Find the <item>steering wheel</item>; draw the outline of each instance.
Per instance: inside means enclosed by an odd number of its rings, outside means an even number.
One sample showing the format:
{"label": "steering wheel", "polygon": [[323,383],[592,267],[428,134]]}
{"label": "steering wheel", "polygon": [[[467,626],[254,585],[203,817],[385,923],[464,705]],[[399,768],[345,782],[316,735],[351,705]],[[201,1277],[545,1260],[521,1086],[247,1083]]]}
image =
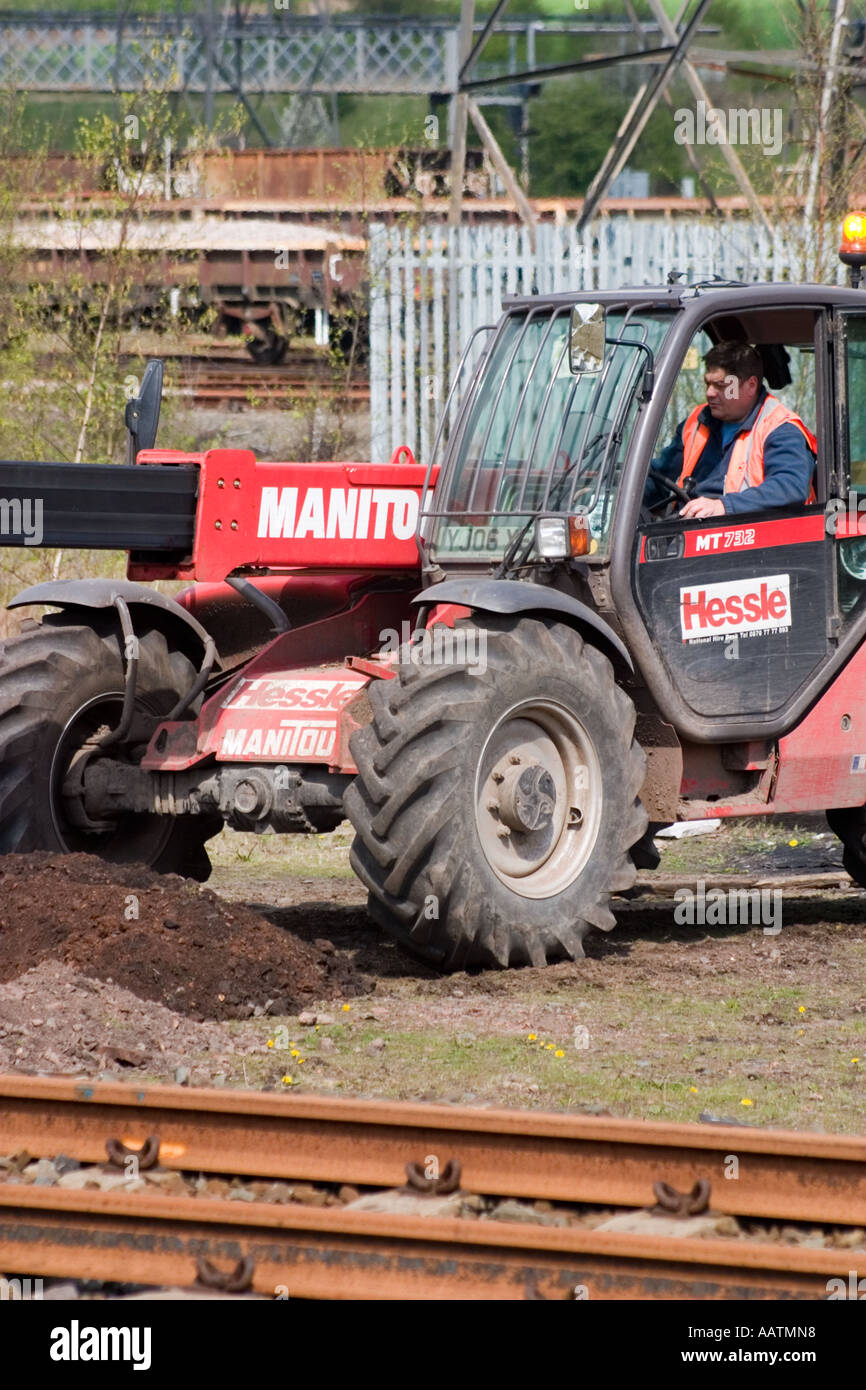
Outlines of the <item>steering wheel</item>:
{"label": "steering wheel", "polygon": [[[659,471],[651,466],[649,470],[649,476],[670,492],[668,496],[648,507],[644,502],[639,513],[639,521],[641,525],[647,525],[656,520],[667,518],[656,517],[654,513],[661,507],[670,506],[674,499],[684,504],[691,500],[691,496],[688,491]],[[673,516],[673,510],[668,514]]]}
{"label": "steering wheel", "polygon": [[651,465],[649,470],[649,474],[652,479],[669,490],[671,494],[685,504],[691,500],[689,493],[677,483],[674,482],[665,475]]}

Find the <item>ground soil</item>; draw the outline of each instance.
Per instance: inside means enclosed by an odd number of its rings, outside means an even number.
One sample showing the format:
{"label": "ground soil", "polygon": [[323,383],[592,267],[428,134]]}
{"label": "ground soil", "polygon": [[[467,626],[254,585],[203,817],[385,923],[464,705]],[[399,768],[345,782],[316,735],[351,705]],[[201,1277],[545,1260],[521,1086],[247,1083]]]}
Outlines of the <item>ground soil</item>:
{"label": "ground soil", "polygon": [[209,890],[173,875],[160,876],[143,868],[108,864],[92,856],[37,854],[0,857],[0,982],[12,980],[44,960],[62,961],[84,976],[117,983],[142,999],[157,1001],[195,1019],[223,1019],[252,1015],[257,1007],[288,1014],[312,997],[329,998],[362,989],[346,960],[335,955],[329,942],[304,941],[264,920],[244,905],[226,903]]}
{"label": "ground soil", "polygon": [[[590,1112],[675,1120],[726,1119],[748,1124],[866,1132],[866,894],[860,889],[797,889],[785,894],[779,933],[767,934],[762,923],[703,925],[677,922],[673,896],[615,900],[616,930],[590,934],[586,959],[549,968],[442,976],[401,952],[367,918],[364,891],[347,866],[351,832],[345,827],[327,836],[297,837],[223,835],[212,843],[216,869],[208,889],[82,860],[34,856],[0,863],[0,1064],[2,1070],[82,1072],[112,1078],[307,1090],[336,1094]],[[666,881],[693,885],[700,875],[818,873],[839,869],[840,848],[821,821],[739,822],[693,841],[659,842]],[[131,892],[141,901],[139,921],[124,921],[124,903]]]}

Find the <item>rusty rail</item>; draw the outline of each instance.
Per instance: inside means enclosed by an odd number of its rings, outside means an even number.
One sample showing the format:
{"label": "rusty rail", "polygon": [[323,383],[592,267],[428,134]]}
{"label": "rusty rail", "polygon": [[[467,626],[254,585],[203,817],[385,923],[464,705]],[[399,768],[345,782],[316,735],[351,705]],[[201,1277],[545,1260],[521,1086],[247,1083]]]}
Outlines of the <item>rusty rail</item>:
{"label": "rusty rail", "polygon": [[26,1270],[27,1274],[191,1286],[201,1259],[227,1268],[247,1259],[252,1268],[251,1290],[262,1295],[336,1299],[607,1299],[811,1299],[827,1297],[828,1280],[866,1272],[866,1254],[717,1239],[690,1239],[419,1216],[383,1215],[358,1211],[232,1203],[220,1200],[0,1186],[0,1268]]}
{"label": "rusty rail", "polygon": [[[712,1184],[712,1209],[733,1215],[866,1226],[866,1137],[811,1134],[730,1126],[707,1126],[514,1111],[160,1086],[143,1087],[36,1077],[0,1076],[0,1153],[24,1148],[35,1157],[67,1153],[90,1163],[103,1161],[108,1137],[141,1144],[152,1134],[160,1135],[162,1166],[185,1170],[378,1186],[400,1186],[408,1163],[436,1153],[442,1167],[452,1157],[461,1162],[464,1188],[484,1194],[635,1207],[654,1204],[653,1184],[660,1180],[683,1192],[705,1178]],[[737,1158],[737,1180],[726,1179],[731,1154]]]}
{"label": "rusty rail", "polygon": [[[632,1207],[651,1207],[659,1190],[708,1195],[714,1212],[819,1223],[866,1224],[866,1138],[505,1111],[160,1086],[146,1087],[0,1075],[0,1153],[49,1157],[64,1153],[85,1162],[104,1162],[107,1151],[141,1150],[148,1140],[164,1169],[399,1188],[409,1167],[435,1153],[442,1169],[452,1159],[461,1165],[463,1189],[483,1194]],[[388,1215],[356,1210],[114,1191],[70,1190],[0,1182],[0,1270],[45,1275],[191,1285],[203,1259],[218,1267],[248,1261],[258,1293],[331,1298],[572,1298],[576,1287],[597,1298],[826,1298],[828,1278],[866,1275],[866,1251],[803,1248],[748,1239],[688,1238],[452,1217]],[[738,1178],[726,1181],[732,1155],[737,1159]]]}

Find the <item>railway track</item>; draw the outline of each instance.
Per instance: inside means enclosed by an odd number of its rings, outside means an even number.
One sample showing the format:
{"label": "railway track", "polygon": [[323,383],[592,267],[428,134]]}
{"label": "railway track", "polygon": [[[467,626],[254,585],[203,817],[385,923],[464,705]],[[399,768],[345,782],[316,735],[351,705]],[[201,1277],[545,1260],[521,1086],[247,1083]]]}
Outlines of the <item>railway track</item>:
{"label": "railway track", "polygon": [[[724,1126],[676,1125],[615,1119],[292,1096],[0,1076],[0,1153],[49,1158],[64,1154],[85,1163],[105,1162],[107,1144],[121,1165],[137,1154],[183,1174],[222,1174],[374,1189],[401,1187],[410,1164],[413,1188],[429,1187],[431,1213],[443,1188],[494,1197],[629,1209],[681,1205],[683,1213],[707,1203],[714,1214],[849,1227],[866,1224],[866,1139]],[[409,1213],[185,1195],[164,1195],[157,1190],[75,1190],[0,1181],[0,1270],[11,1273],[188,1286],[204,1280],[275,1297],[415,1299],[756,1299],[826,1299],[830,1280],[866,1276],[866,1249],[814,1248],[755,1239],[603,1230],[572,1221],[555,1226],[463,1215],[422,1214],[427,1196],[415,1197]]]}
{"label": "railway track", "polygon": [[250,406],[264,404],[272,407],[289,408],[299,400],[307,400],[325,396],[334,396],[358,405],[369,402],[369,385],[363,381],[339,382],[320,368],[304,373],[292,367],[259,368],[242,364],[231,368],[203,369],[197,366],[186,367],[181,370],[177,384],[166,387],[166,394],[186,398],[203,405],[231,402]]}
{"label": "railway track", "polygon": [[369,402],[369,386],[363,371],[355,373],[356,379],[347,384],[333,368],[327,352],[302,345],[292,345],[281,364],[269,366],[256,365],[250,361],[244,349],[197,352],[193,355],[178,353],[163,353],[163,360],[171,366],[174,380],[165,393],[192,400],[195,404],[208,405],[233,402],[240,407],[261,404],[287,409],[299,401],[324,396],[338,396],[358,407]]}

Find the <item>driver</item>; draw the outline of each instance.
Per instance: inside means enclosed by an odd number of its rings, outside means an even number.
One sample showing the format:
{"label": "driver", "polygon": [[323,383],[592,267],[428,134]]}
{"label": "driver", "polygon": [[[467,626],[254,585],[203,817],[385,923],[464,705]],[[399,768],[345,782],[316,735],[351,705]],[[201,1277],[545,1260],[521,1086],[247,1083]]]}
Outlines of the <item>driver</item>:
{"label": "driver", "polygon": [[[707,405],[697,406],[677,428],[674,440],[663,449],[654,469],[682,486],[686,478],[692,477],[694,495],[678,514],[684,518],[701,519],[813,501],[812,479],[818,442],[800,418],[767,390],[763,383],[764,366],[756,348],[743,342],[722,342],[711,349],[704,358]],[[647,491],[648,505],[655,506],[667,489],[650,478]]]}

